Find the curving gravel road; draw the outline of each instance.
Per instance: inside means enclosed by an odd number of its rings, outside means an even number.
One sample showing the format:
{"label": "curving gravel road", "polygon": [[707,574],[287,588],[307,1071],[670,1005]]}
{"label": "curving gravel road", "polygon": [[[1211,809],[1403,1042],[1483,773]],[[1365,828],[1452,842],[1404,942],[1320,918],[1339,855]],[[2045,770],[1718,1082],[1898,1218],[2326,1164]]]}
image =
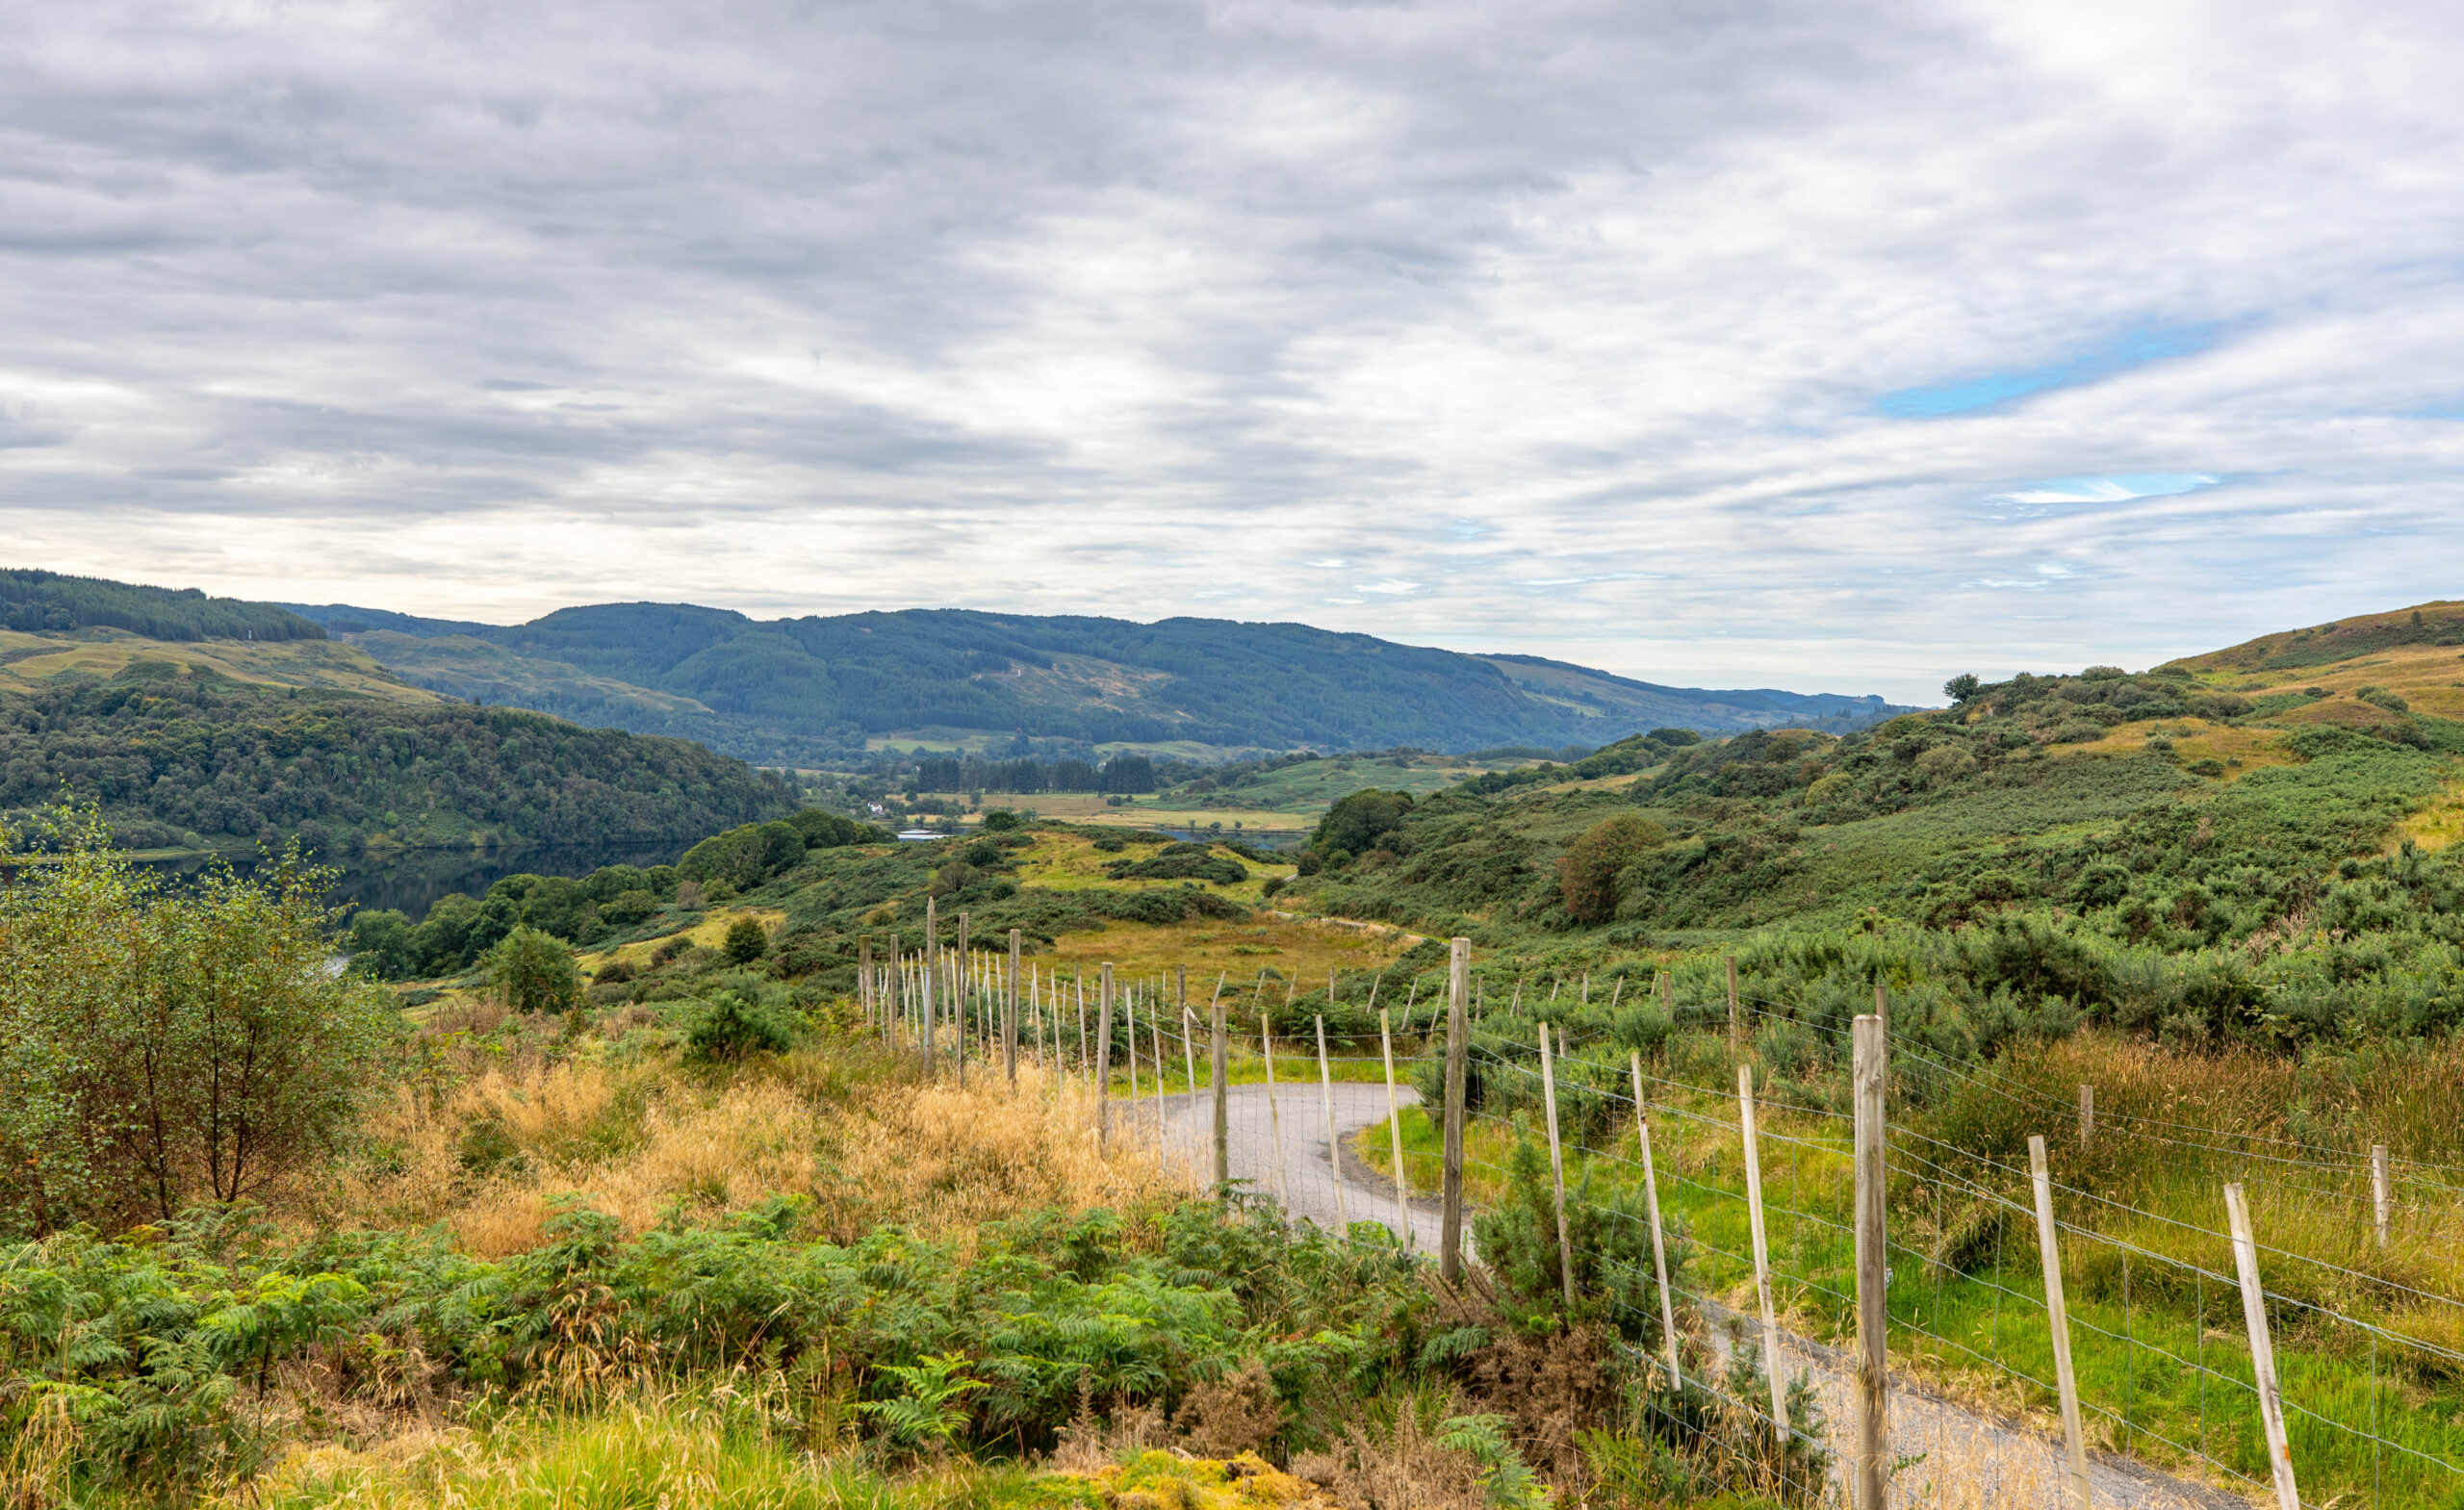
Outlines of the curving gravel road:
{"label": "curving gravel road", "polygon": [[[1334,1139],[1330,1146],[1325,1105],[1316,1081],[1278,1084],[1234,1087],[1227,1092],[1228,1154],[1232,1176],[1271,1196],[1279,1193],[1289,1214],[1334,1229],[1339,1219],[1374,1220],[1401,1233],[1393,1182],[1370,1168],[1350,1146],[1355,1133],[1385,1121],[1388,1106],[1383,1084],[1336,1084],[1332,1088]],[[1892,1379],[1889,1437],[1894,1456],[1911,1461],[1891,1481],[1893,1505],[1990,1506],[1994,1510],[2073,1510],[2060,1445],[2027,1425],[1975,1411]],[[2092,1452],[2091,1488],[2093,1504],[2130,1510],[2247,1510],[2249,1501],[2221,1490],[2170,1477],[2128,1459]],[[1115,1127],[1154,1137],[1160,1104],[1162,1136],[1167,1154],[1201,1172],[1211,1167],[1212,1093],[1202,1092],[1115,1103]],[[1810,1370],[1828,1415],[1830,1445],[1844,1460],[1853,1450],[1853,1361],[1819,1343],[1784,1333],[1785,1369]],[[1410,1213],[1411,1241],[1429,1253],[1439,1245],[1443,1218],[1435,1192],[1413,1190]],[[1724,1361],[1731,1347],[1726,1308],[1707,1304],[1707,1346]],[[1282,1121],[1283,1180],[1277,1190],[1275,1113]],[[1398,1087],[1398,1105],[1418,1105],[1414,1089]]]}

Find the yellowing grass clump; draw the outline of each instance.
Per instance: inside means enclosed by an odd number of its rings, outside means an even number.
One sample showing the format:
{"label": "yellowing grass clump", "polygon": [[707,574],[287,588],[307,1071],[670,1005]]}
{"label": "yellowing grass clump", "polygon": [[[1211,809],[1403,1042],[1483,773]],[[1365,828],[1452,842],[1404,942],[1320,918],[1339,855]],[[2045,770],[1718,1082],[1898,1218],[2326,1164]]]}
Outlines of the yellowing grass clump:
{"label": "yellowing grass clump", "polygon": [[[1152,1152],[1126,1135],[1099,1152],[1089,1093],[1022,1064],[1017,1087],[972,1067],[967,1083],[849,1078],[843,1046],[758,1062],[724,1076],[663,1060],[623,1067],[583,1059],[490,1069],[443,1088],[402,1088],[374,1118],[369,1132],[386,1155],[345,1173],[320,1203],[324,1219],[411,1228],[443,1222],[468,1253],[492,1259],[536,1246],[557,1210],[574,1203],[615,1216],[629,1236],[673,1217],[711,1217],[783,1194],[810,1198],[827,1229],[851,1236],[875,1223],[947,1234],[1043,1207],[1118,1206],[1167,1191],[1172,1181]],[[912,1069],[875,1065],[875,1073],[902,1077]]]}

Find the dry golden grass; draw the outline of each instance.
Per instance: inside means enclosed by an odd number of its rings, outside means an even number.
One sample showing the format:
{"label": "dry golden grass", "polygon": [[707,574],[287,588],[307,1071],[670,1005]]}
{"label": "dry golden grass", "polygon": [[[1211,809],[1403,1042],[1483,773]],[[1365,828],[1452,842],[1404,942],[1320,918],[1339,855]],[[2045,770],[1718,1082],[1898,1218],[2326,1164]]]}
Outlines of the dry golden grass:
{"label": "dry golden grass", "polygon": [[1015,1092],[996,1077],[971,1074],[966,1088],[896,1079],[851,1083],[843,1048],[763,1061],[729,1077],[706,1075],[666,1061],[619,1067],[586,1057],[491,1067],[441,1087],[403,1088],[371,1118],[370,1138],[392,1157],[346,1170],[310,1200],[320,1220],[403,1228],[442,1222],[468,1253],[495,1258],[535,1246],[559,1208],[574,1203],[613,1216],[629,1235],[677,1216],[705,1219],[783,1194],[808,1197],[827,1229],[848,1235],[884,1221],[944,1236],[1046,1206],[1121,1205],[1168,1190],[1174,1178],[1134,1139],[1097,1151],[1090,1095],[1023,1065]]}

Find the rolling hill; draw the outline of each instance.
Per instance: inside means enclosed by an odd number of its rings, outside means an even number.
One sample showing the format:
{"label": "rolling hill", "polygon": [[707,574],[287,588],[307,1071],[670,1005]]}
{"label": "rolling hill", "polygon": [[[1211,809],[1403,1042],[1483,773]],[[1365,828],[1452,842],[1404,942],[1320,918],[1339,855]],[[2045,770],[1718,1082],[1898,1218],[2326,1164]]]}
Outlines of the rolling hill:
{"label": "rolling hill", "polygon": [[1879,698],[1759,690],[1711,691],[1657,685],[1533,656],[1465,654],[1292,625],[1181,618],[1147,625],[1092,617],[1040,617],[926,609],[767,621],[696,605],[630,603],[567,608],[515,627],[424,619],[345,604],[289,605],[411,682],[451,695],[519,705],[640,731],[683,734],[762,763],[809,763],[846,756],[893,739],[980,749],[1137,745],[1199,755],[1292,749],[1355,750],[1410,746],[1455,751],[1501,745],[1601,744],[1652,726],[1718,732],[1788,725],[1845,731],[1900,711]]}

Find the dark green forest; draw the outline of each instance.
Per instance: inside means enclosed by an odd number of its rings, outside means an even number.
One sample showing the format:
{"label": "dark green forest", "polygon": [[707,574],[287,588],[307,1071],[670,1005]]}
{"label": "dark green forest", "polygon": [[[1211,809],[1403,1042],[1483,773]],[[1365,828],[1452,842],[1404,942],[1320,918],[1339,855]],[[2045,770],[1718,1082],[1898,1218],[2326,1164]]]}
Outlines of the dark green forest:
{"label": "dark green forest", "polygon": [[353,855],[373,841],[404,846],[642,839],[687,840],[794,806],[783,784],[689,742],[584,729],[528,711],[463,705],[412,705],[332,693],[252,687],[142,659],[106,683],[0,700],[0,805],[14,817],[70,795],[98,803],[121,842],[136,848],[269,846],[294,834],[321,856]]}
{"label": "dark green forest", "polygon": [[272,604],[209,597],[195,588],[173,590],[61,575],[44,570],[0,570],[0,627],[26,632],[56,632],[93,627],[117,627],[158,640],[187,642],[214,638],[282,641],[327,638],[325,627]]}

